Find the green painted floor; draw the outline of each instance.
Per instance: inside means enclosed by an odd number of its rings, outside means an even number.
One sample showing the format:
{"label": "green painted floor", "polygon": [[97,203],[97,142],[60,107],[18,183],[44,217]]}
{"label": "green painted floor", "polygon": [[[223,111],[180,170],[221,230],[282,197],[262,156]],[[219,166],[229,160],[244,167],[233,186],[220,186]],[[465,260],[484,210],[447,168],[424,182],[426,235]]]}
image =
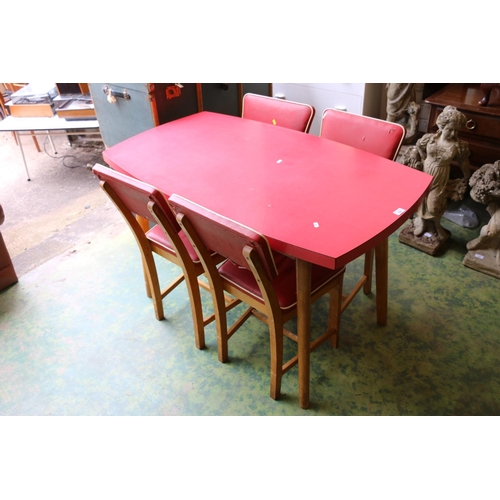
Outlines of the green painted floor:
{"label": "green painted floor", "polygon": [[[151,301],[145,295],[139,255],[135,242],[125,226],[114,232],[98,234],[95,238],[23,275],[18,284],[0,293],[0,415],[283,415],[500,415],[500,281],[462,265],[466,242],[475,237],[480,229],[469,230],[444,220],[454,237],[443,257],[432,257],[397,242],[397,232],[390,239],[388,327],[376,326],[375,295],[358,295],[342,317],[340,348],[336,350],[326,343],[312,354],[311,407],[303,411],[298,404],[297,366],[284,376],[281,401],[269,399],[269,354],[267,328],[253,317],[230,341],[230,363],[218,363],[214,325],[207,327],[207,350],[195,349],[188,298],[183,285],[165,300],[166,321],[156,321]],[[313,335],[318,334],[326,323],[327,299],[313,306]],[[345,278],[346,288],[352,285],[363,267],[361,258],[349,265]],[[165,281],[178,274],[175,267],[160,261],[160,274]],[[210,307],[210,297],[204,293],[206,312]],[[291,341],[286,350],[291,354],[296,347]]]}

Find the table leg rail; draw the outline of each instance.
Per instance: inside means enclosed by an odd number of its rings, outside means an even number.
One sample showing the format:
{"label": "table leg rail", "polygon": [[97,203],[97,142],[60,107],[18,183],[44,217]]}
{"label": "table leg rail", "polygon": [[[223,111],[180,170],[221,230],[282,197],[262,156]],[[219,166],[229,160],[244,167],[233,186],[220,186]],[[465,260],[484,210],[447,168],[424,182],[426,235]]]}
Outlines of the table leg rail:
{"label": "table leg rail", "polygon": [[358,282],[356,285],[348,295],[343,294],[342,298],[343,298],[341,309],[341,315],[361,289],[364,285],[367,280],[368,280],[368,276],[364,275]]}

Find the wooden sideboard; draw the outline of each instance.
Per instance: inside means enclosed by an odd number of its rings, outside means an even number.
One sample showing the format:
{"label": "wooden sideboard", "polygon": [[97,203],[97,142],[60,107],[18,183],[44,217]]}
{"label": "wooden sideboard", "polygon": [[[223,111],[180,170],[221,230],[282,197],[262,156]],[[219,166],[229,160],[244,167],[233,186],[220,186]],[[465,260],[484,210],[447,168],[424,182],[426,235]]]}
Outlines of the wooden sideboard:
{"label": "wooden sideboard", "polygon": [[467,116],[466,126],[461,130],[459,135],[462,140],[468,142],[471,153],[469,160],[473,169],[477,169],[486,163],[493,163],[500,159],[500,89],[493,89],[488,106],[480,106],[479,101],[485,96],[481,88],[481,84],[469,84],[455,83],[448,85],[425,100],[431,107],[427,130],[427,132],[433,132],[437,130],[436,120],[438,115],[442,112],[445,106],[450,105],[454,106]]}

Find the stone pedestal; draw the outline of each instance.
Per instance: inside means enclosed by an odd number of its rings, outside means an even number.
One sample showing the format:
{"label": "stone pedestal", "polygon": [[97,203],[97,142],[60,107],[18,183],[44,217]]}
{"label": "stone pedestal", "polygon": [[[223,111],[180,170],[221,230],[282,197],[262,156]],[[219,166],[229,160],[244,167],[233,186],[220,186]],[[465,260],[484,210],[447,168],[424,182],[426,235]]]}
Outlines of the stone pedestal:
{"label": "stone pedestal", "polygon": [[490,249],[482,249],[480,250],[472,250],[467,253],[464,258],[463,263],[466,266],[486,274],[500,279],[500,264],[497,260],[497,256],[498,250]]}
{"label": "stone pedestal", "polygon": [[437,233],[434,229],[427,231],[420,236],[414,236],[414,230],[413,219],[399,232],[399,242],[406,244],[430,255],[433,256],[441,252],[445,247],[451,235],[449,231],[445,230],[448,235],[444,238],[438,238]]}

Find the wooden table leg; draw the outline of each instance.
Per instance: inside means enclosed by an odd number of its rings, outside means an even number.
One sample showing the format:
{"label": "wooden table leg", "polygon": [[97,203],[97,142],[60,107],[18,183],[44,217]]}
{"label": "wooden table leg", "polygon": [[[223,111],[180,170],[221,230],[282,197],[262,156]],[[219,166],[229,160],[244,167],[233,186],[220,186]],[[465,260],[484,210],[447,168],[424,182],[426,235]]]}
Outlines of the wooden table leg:
{"label": "wooden table leg", "polygon": [[377,318],[377,323],[382,326],[387,326],[388,290],[388,239],[386,238],[376,247],[375,252],[376,278],[376,296]]}
{"label": "wooden table leg", "polygon": [[311,263],[298,259],[296,260],[297,292],[297,307],[298,315],[297,319],[298,339],[298,360],[299,382],[299,405],[306,410],[309,406],[310,365],[310,330],[311,288]]}

